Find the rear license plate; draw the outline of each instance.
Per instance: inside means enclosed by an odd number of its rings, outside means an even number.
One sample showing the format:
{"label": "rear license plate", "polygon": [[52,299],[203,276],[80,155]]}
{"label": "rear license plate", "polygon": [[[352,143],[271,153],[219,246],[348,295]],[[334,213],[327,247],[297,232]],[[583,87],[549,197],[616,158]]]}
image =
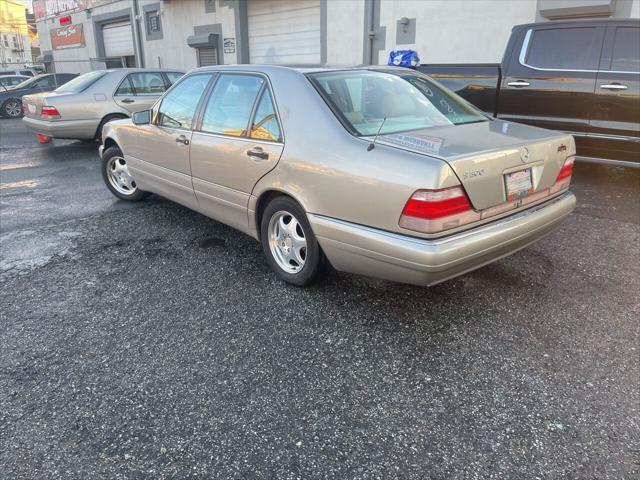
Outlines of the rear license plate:
{"label": "rear license plate", "polygon": [[527,169],[505,174],[504,177],[507,197],[507,201],[515,200],[523,197],[533,192],[533,188],[531,176],[531,169]]}
{"label": "rear license plate", "polygon": [[36,111],[36,105],[30,104],[28,104],[28,111],[31,113],[35,113]]}

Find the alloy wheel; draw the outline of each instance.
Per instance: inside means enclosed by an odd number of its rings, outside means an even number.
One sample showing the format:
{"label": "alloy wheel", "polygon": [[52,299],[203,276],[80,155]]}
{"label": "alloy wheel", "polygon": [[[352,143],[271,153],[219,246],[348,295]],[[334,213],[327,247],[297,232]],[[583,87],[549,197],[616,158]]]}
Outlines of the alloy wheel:
{"label": "alloy wheel", "polygon": [[130,173],[127,164],[123,157],[119,156],[113,156],[106,164],[108,180],[114,189],[123,195],[133,195],[137,190],[137,186]]}
{"label": "alloy wheel", "polygon": [[278,211],[271,217],[268,228],[268,238],[271,253],[277,264],[281,269],[288,273],[294,274],[300,271],[304,266],[307,256],[307,244],[305,232],[301,224],[295,216],[286,211]]}
{"label": "alloy wheel", "polygon": [[10,100],[5,104],[4,109],[5,113],[8,117],[15,118],[19,117],[22,113],[22,108],[20,103],[14,100]]}

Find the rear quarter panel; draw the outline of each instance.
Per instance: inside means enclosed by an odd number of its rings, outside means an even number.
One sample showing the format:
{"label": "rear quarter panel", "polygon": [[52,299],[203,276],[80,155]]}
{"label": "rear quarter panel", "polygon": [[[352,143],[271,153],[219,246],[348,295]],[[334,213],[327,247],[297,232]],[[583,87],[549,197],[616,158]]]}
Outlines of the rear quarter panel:
{"label": "rear quarter panel", "polygon": [[250,218],[255,213],[258,200],[265,192],[272,190],[285,192],[294,198],[309,212],[390,231],[407,232],[399,228],[398,221],[405,203],[417,188],[442,188],[460,183],[447,163],[434,158],[381,145],[367,152],[370,141],[352,136],[340,123],[306,77],[295,71],[283,71],[270,74],[285,137],[283,154],[276,168],[259,180],[253,190],[249,205]]}

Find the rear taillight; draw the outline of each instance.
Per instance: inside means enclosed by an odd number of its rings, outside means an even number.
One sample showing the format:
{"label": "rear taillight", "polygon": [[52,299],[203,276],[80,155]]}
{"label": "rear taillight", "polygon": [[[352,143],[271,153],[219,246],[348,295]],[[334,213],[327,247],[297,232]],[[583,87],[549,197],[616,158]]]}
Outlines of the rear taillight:
{"label": "rear taillight", "polygon": [[45,106],[47,105],[41,107],[41,117],[44,119],[57,119],[61,118],[60,114],[56,107],[50,106]]}
{"label": "rear taillight", "polygon": [[437,190],[417,190],[410,198],[405,205],[399,223],[401,227],[426,233],[434,233],[459,226],[467,222],[469,215],[474,216],[474,212],[462,185],[449,188]]}
{"label": "rear taillight", "polygon": [[572,176],[573,167],[575,162],[575,156],[570,156],[566,158],[564,163],[556,179],[556,183]]}

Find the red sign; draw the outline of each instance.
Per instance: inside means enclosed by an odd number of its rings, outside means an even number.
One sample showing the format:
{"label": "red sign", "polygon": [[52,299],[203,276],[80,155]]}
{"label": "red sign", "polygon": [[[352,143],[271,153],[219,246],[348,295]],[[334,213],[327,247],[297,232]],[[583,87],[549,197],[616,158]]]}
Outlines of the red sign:
{"label": "red sign", "polygon": [[51,30],[51,43],[54,50],[69,48],[75,48],[84,46],[83,24],[74,24]]}
{"label": "red sign", "polygon": [[66,16],[64,17],[60,17],[59,20],[60,25],[66,25],[71,24],[71,16]]}

